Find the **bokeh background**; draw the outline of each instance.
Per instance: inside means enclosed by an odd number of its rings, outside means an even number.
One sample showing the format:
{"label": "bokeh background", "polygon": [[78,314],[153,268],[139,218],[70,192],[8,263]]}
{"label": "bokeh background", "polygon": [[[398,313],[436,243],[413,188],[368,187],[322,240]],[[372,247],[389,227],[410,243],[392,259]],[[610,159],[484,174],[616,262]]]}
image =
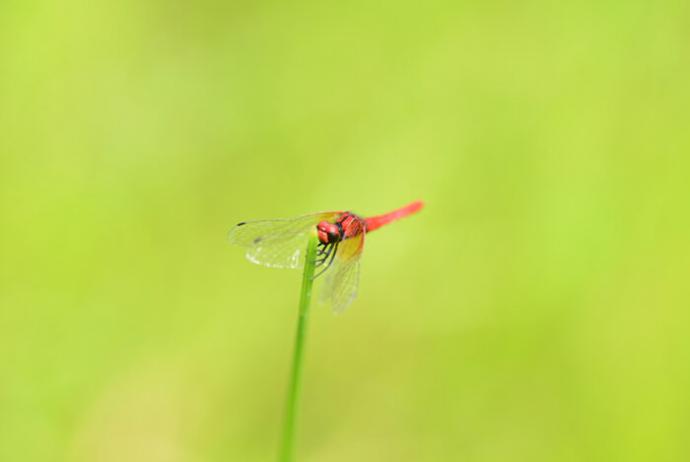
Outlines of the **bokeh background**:
{"label": "bokeh background", "polygon": [[255,267],[225,241],[228,229],[240,220],[290,216],[327,209],[350,209],[363,214],[381,213],[421,197],[428,205],[422,213],[372,234],[367,241],[359,300],[341,317],[314,306],[308,342],[298,449],[301,461],[690,461],[689,219],[690,10],[686,1],[524,2],[301,2],[25,1],[5,0],[0,9],[0,461],[153,462],[274,460],[279,442],[301,274]]}

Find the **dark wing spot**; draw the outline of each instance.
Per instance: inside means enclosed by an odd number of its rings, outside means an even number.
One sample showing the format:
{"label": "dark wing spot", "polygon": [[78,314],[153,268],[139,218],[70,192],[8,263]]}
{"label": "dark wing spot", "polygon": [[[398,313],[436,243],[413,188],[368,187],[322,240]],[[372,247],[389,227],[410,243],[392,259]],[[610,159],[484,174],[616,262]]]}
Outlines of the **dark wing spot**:
{"label": "dark wing spot", "polygon": [[253,240],[254,245],[255,244],[256,244],[260,243],[263,239],[263,237],[258,237]]}
{"label": "dark wing spot", "polygon": [[236,225],[237,226],[241,226],[246,224],[246,222],[241,222]]}

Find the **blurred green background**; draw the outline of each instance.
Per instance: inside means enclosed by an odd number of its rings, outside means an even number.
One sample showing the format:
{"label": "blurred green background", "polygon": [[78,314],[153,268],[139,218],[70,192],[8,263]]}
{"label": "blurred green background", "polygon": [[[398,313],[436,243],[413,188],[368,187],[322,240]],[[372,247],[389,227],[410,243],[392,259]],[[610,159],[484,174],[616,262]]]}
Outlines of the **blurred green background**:
{"label": "blurred green background", "polygon": [[689,219],[690,9],[685,1],[535,2],[303,2],[5,1],[0,6],[0,461],[21,461],[271,461],[278,448],[301,274],[255,267],[225,241],[227,229],[240,220],[291,216],[320,210],[350,209],[365,215],[384,212],[421,197],[428,205],[422,213],[376,232],[367,239],[359,298],[342,317],[314,306],[308,342],[298,449],[300,461],[690,461]]}

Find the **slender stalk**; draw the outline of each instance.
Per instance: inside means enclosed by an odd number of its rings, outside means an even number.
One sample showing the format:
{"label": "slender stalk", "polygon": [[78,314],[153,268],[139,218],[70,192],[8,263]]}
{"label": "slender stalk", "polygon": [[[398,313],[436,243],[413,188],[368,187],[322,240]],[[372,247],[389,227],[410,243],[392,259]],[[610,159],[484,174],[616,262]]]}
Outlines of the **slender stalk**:
{"label": "slender stalk", "polygon": [[318,239],[313,235],[309,240],[306,251],[297,326],[292,366],[287,401],[287,407],[284,425],[284,431],[279,460],[281,462],[293,462],[294,456],[295,423],[297,415],[298,401],[301,384],[304,345],[305,341],[315,268],[315,261]]}

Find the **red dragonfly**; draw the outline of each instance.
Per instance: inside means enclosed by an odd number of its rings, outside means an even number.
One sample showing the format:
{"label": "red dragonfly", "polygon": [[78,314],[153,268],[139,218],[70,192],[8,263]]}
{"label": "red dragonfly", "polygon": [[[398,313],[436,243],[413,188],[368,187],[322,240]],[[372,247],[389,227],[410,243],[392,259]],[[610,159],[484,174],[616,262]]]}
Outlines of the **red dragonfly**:
{"label": "red dragonfly", "polygon": [[335,312],[342,312],[356,297],[358,287],[360,260],[364,244],[365,234],[391,222],[419,211],[424,206],[420,200],[386,214],[365,218],[348,211],[321,212],[289,219],[262,220],[238,223],[229,233],[229,242],[246,248],[246,257],[251,262],[269,267],[282,268],[301,268],[304,263],[304,254],[310,233],[316,233],[319,240],[316,264],[318,271],[315,278],[327,271],[325,285],[321,292],[321,301],[332,306]]}

